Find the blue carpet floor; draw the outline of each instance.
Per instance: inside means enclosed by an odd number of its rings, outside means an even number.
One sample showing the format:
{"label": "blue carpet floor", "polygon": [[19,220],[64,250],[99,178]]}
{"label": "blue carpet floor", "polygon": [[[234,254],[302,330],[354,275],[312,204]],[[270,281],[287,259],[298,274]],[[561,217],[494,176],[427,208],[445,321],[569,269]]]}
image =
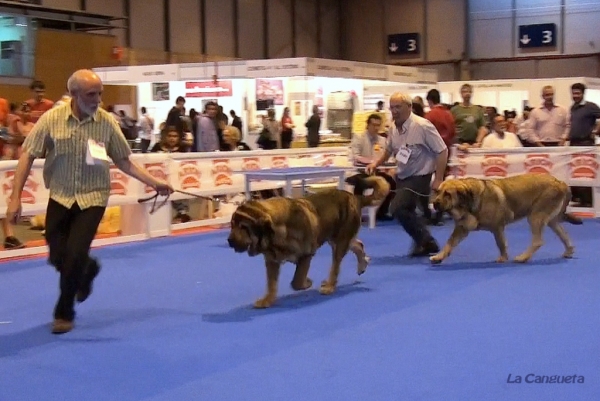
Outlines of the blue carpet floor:
{"label": "blue carpet floor", "polygon": [[[249,305],[264,292],[265,274],[262,259],[236,254],[226,247],[226,232],[156,240],[95,250],[104,264],[91,298],[79,307],[75,331],[58,337],[48,332],[57,291],[57,274],[41,259],[0,264],[0,400],[114,401],[259,400],[265,401],[472,400],[597,400],[600,393],[600,268],[599,221],[587,221],[584,226],[566,226],[576,246],[576,259],[561,260],[562,246],[549,230],[545,235],[546,243],[529,265],[495,264],[497,249],[490,233],[473,233],[443,265],[432,267],[427,260],[414,261],[403,256],[411,246],[404,231],[392,223],[360,234],[373,260],[365,275],[356,277],[354,256],[344,259],[339,291],[331,297],[320,296],[316,289],[294,294],[289,287],[294,267],[287,265],[282,272],[279,303],[270,310],[254,311]],[[525,223],[518,223],[507,230],[511,257],[523,251],[531,238]],[[584,383],[554,384],[525,383],[532,375],[584,376]],[[326,277],[331,251],[324,247],[314,260],[311,275],[316,284]],[[449,237],[450,224],[432,230],[441,243]],[[513,382],[520,375],[523,383],[507,383],[510,374]]]}

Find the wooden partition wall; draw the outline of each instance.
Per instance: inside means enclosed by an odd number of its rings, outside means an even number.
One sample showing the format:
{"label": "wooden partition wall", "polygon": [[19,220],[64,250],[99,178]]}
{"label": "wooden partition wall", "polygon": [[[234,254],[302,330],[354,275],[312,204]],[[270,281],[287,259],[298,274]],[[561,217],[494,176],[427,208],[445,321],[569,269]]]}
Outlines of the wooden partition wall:
{"label": "wooden partition wall", "polygon": [[[46,97],[52,100],[58,100],[65,93],[67,80],[72,73],[78,69],[114,65],[115,61],[112,57],[112,51],[117,42],[115,37],[95,34],[39,29],[36,33],[35,58],[35,78],[44,82],[46,86]],[[0,84],[0,96],[12,102],[22,102],[32,96],[27,85],[12,85]],[[105,89],[104,102],[108,104],[117,103],[123,104],[125,100],[131,104],[130,89],[125,88]]]}

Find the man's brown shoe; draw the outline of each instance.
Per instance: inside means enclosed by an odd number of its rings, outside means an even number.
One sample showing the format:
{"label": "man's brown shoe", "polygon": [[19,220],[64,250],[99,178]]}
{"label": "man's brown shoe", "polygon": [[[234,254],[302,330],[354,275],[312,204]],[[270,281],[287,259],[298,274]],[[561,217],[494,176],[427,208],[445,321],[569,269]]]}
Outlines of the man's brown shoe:
{"label": "man's brown shoe", "polygon": [[63,334],[69,332],[73,329],[74,325],[72,321],[68,321],[63,319],[56,319],[53,321],[52,328],[52,334]]}

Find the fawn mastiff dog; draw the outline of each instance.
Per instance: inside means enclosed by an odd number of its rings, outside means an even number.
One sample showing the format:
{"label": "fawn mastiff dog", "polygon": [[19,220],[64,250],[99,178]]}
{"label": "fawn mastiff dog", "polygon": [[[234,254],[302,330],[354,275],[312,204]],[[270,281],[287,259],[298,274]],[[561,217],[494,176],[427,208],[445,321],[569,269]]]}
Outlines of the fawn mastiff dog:
{"label": "fawn mastiff dog", "polygon": [[350,184],[374,190],[371,195],[354,195],[346,191],[335,189],[326,190],[297,199],[278,197],[265,200],[256,200],[245,202],[237,208],[232,217],[230,233],[228,239],[229,246],[239,253],[247,252],[249,256],[264,255],[267,277],[267,285],[266,294],[254,303],[255,308],[268,308],[276,301],[280,266],[287,261],[296,264],[296,270],[290,286],[297,291],[308,289],[312,286],[312,280],[308,276],[312,258],[323,244],[328,243],[332,249],[333,258],[328,279],[322,282],[320,292],[326,295],[335,292],[341,261],[350,249],[355,254],[358,264],[357,271],[359,275],[365,272],[369,260],[365,253],[363,244],[357,238],[361,223],[361,209],[366,206],[375,205],[383,201],[389,192],[389,184],[381,177],[358,174],[345,180]]}
{"label": "fawn mastiff dog", "polygon": [[500,253],[497,262],[508,261],[507,244],[504,232],[505,226],[520,219],[527,218],[532,234],[532,242],[528,248],[513,260],[526,263],[543,244],[542,232],[546,225],[559,237],[565,248],[563,257],[570,258],[574,252],[574,248],[568,235],[561,225],[561,221],[565,220],[573,224],[582,224],[579,220],[565,213],[571,198],[570,188],[565,183],[547,174],[525,174],[507,178],[486,180],[470,178],[448,180],[442,183],[433,201],[435,209],[450,213],[454,219],[455,227],[448,241],[439,253],[430,257],[431,262],[440,263],[451,254],[452,250],[473,230],[484,230],[492,232]]}

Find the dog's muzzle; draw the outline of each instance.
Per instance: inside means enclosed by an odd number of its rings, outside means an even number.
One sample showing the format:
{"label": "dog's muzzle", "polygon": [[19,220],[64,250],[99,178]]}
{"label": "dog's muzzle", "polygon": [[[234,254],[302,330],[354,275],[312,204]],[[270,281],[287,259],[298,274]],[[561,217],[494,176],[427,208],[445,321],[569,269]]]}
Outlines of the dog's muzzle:
{"label": "dog's muzzle", "polygon": [[237,243],[233,238],[229,237],[228,240],[227,239],[230,248],[233,248],[236,253],[242,253],[248,250],[248,246],[244,244]]}

